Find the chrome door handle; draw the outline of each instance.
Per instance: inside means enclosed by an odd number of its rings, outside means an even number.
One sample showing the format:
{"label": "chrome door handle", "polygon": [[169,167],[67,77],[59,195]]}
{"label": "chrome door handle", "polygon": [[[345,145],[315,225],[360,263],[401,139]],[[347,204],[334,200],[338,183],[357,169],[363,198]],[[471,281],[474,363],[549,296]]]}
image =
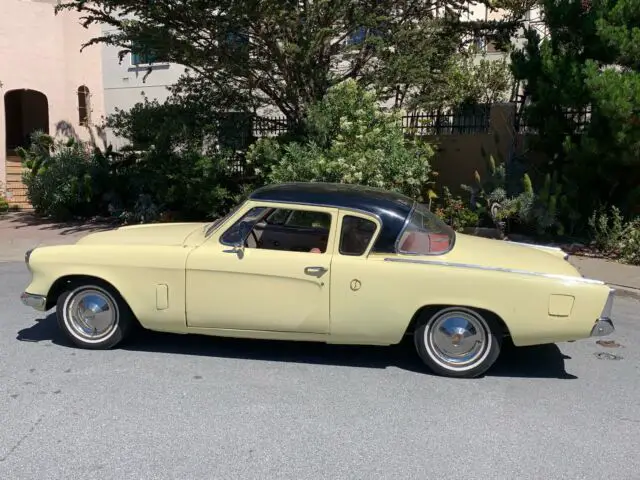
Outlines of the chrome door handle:
{"label": "chrome door handle", "polygon": [[308,275],[320,277],[325,273],[326,273],[328,269],[324,267],[320,266],[309,266],[304,269],[304,273]]}

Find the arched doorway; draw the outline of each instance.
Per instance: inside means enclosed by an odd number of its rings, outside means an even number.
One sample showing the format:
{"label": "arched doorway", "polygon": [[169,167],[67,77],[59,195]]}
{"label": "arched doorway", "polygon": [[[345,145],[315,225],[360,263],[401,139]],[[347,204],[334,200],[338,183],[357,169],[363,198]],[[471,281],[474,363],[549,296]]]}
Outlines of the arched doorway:
{"label": "arched doorway", "polygon": [[6,174],[7,180],[6,189],[9,202],[19,207],[28,208],[29,204],[22,178],[23,165],[20,158],[16,155],[15,151],[18,147],[29,148],[31,134],[35,131],[42,131],[49,134],[49,110],[47,97],[42,92],[26,89],[17,89],[6,92],[4,96],[6,136]]}

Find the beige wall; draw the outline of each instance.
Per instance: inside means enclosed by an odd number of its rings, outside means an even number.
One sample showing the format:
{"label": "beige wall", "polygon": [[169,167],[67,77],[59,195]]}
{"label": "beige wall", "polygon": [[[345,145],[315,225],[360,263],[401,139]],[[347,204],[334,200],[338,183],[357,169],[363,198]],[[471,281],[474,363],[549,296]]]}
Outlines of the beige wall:
{"label": "beige wall", "polygon": [[436,187],[439,193],[443,186],[447,186],[453,194],[461,194],[460,184],[470,184],[474,183],[474,173],[477,169],[482,178],[487,173],[487,160],[483,155],[483,151],[487,155],[493,155],[497,164],[508,159],[515,140],[514,120],[515,107],[511,104],[493,105],[490,115],[490,131],[486,133],[454,134],[426,138],[433,141],[437,146],[438,151],[431,163],[433,170],[437,172]]}
{"label": "beige wall", "polygon": [[0,0],[0,81],[2,85],[0,92],[0,182],[6,184],[6,133],[4,96],[7,92],[17,89],[29,89],[38,91],[46,95],[49,109],[49,130],[51,134],[75,133],[81,139],[89,139],[89,128],[79,126],[77,88],[85,84],[91,92],[91,119],[98,124],[104,113],[101,46],[92,46],[80,53],[81,44],[90,38],[100,35],[100,27],[83,28],[76,13],[65,12],[54,15],[55,0]]}

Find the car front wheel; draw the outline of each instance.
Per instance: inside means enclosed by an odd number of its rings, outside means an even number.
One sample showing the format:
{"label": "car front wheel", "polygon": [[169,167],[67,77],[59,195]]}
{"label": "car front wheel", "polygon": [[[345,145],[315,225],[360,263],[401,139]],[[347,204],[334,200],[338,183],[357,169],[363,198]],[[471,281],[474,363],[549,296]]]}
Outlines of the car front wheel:
{"label": "car front wheel", "polygon": [[96,282],[91,284],[73,285],[57,299],[57,312],[58,324],[67,337],[78,347],[91,349],[109,349],[120,343],[131,330],[133,323],[133,314],[119,294],[108,285]]}
{"label": "car front wheel", "polygon": [[473,378],[485,373],[496,361],[500,353],[503,335],[499,324],[494,318],[471,309],[462,307],[447,307],[421,319],[414,332],[414,340],[419,355],[423,361],[434,373],[445,376]]}

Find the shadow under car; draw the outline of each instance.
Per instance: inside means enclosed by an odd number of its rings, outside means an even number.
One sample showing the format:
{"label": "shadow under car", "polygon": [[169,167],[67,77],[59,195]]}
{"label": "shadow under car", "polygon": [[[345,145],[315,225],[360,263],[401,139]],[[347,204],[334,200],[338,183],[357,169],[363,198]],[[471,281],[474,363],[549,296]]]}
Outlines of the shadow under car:
{"label": "shadow under car", "polygon": [[[273,361],[366,368],[381,368],[394,367],[413,372],[429,374],[428,370],[417,355],[412,338],[407,337],[400,344],[386,347],[382,346],[333,345],[316,342],[241,339],[198,335],[185,335],[155,332],[139,329],[133,337],[117,348],[122,350],[226,358]],[[563,354],[556,343],[530,347],[516,347],[506,338],[500,358],[484,376],[497,377],[574,379],[578,377],[567,373],[564,360],[572,358]],[[18,331],[17,340],[27,342],[51,341],[55,345],[74,348],[59,329],[55,312],[45,318],[36,320],[36,324]]]}

